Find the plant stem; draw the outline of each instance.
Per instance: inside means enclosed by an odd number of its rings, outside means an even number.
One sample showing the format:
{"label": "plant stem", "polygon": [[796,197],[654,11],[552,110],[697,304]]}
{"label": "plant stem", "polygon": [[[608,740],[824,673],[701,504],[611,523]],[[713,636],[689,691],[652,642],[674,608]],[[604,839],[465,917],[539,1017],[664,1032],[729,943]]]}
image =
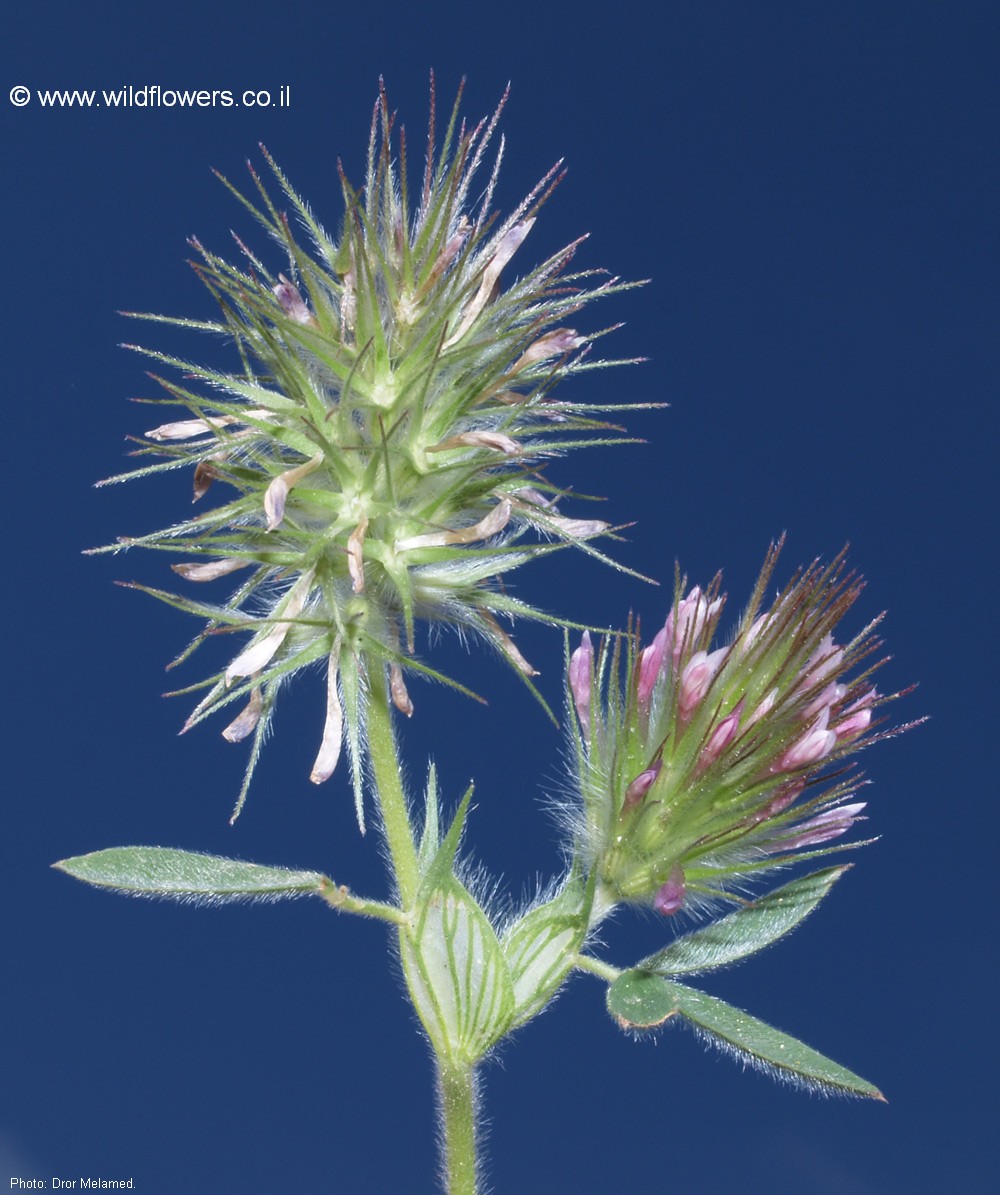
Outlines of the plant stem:
{"label": "plant stem", "polygon": [[384,674],[380,666],[374,665],[369,675],[370,697],[367,713],[368,744],[374,772],[376,791],[387,842],[403,908],[409,907],[416,895],[420,880],[417,858],[401,776]]}
{"label": "plant stem", "polygon": [[396,906],[355,896],[349,892],[346,886],[338,886],[328,878],[324,878],[319,889],[319,894],[334,910],[380,919],[398,926],[406,924],[406,914]]}
{"label": "plant stem", "polygon": [[573,960],[574,967],[579,970],[589,972],[610,983],[617,979],[621,972],[618,968],[587,955],[577,954]]}
{"label": "plant stem", "polygon": [[[367,714],[368,747],[373,767],[376,793],[403,911],[412,908],[420,886],[420,874],[413,833],[403,787],[384,671],[376,667],[369,676],[370,698]],[[476,1085],[473,1066],[469,1063],[437,1055],[439,1097],[444,1128],[444,1160],[448,1195],[476,1195]],[[370,908],[365,911],[377,916],[385,914]]]}
{"label": "plant stem", "polygon": [[448,1195],[476,1195],[476,1083],[473,1065],[438,1056],[439,1095],[444,1126],[445,1169]]}

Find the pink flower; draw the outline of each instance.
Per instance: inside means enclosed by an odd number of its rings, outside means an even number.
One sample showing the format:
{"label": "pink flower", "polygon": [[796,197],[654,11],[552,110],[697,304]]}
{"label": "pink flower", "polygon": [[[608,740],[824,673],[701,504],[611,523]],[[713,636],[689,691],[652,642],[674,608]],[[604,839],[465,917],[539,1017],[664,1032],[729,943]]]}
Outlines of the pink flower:
{"label": "pink flower", "polygon": [[707,624],[722,609],[723,601],[721,597],[709,601],[700,588],[696,585],[684,599],[679,602],[676,612],[676,619],[673,609],[668,615],[665,626],[666,636],[673,641],[673,656],[675,664],[680,660],[681,655],[701,638]]}
{"label": "pink flower", "polygon": [[770,853],[800,850],[804,848],[817,846],[842,835],[854,824],[860,813],[866,806],[866,801],[852,804],[839,806],[825,810],[796,827],[797,833],[790,837],[776,840],[766,848]]}
{"label": "pink flower", "polygon": [[571,655],[569,665],[569,682],[579,722],[585,734],[589,731],[590,719],[591,685],[593,666],[593,650],[589,632],[584,631],[580,646]]}
{"label": "pink flower", "polygon": [[279,275],[279,284],[273,287],[273,292],[284,311],[294,322],[301,324],[316,324],[314,319],[296,286],[283,275]]}
{"label": "pink flower", "polygon": [[532,343],[515,363],[510,372],[516,373],[539,362],[568,354],[586,343],[586,338],[578,335],[575,330],[567,328],[559,328],[547,332]]}
{"label": "pink flower", "polygon": [[830,709],[846,695],[847,689],[846,685],[831,682],[802,710],[802,716],[804,720],[808,719],[818,714],[825,709]]}
{"label": "pink flower", "polygon": [[700,755],[697,765],[697,770],[699,774],[717,760],[737,735],[743,703],[741,701],[736,709],[716,725]]}
{"label": "pink flower", "polygon": [[770,690],[754,709],[747,722],[747,727],[750,727],[766,716],[773,709],[778,697],[778,690],[775,688]]}
{"label": "pink flower", "polygon": [[844,716],[841,720],[834,724],[833,729],[839,742],[858,737],[870,726],[872,714],[872,705],[878,695],[873,687],[851,704],[843,712]]}
{"label": "pink flower", "polygon": [[832,751],[837,741],[837,734],[828,728],[829,718],[829,707],[824,707],[821,713],[804,734],[789,747],[772,767],[772,772],[786,772],[812,765],[822,759]]}
{"label": "pink flower", "polygon": [[683,720],[687,720],[704,697],[729,650],[728,648],[721,648],[711,653],[702,650],[694,653],[686,665],[682,674],[679,701],[679,711]]}
{"label": "pink flower", "polygon": [[699,653],[693,651],[694,646],[703,638],[706,627],[722,608],[723,598],[708,599],[697,585],[668,614],[663,627],[656,635],[649,646],[640,653],[636,673],[636,693],[640,705],[647,706],[664,667],[669,644],[670,650],[670,662],[676,671],[679,667],[683,656],[693,657]]}
{"label": "pink flower", "polygon": [[836,674],[842,667],[844,656],[844,650],[835,646],[831,633],[827,633],[806,662],[800,684],[801,689],[812,688],[828,677]]}
{"label": "pink flower", "polygon": [[669,616],[668,624],[658,632],[650,645],[641,652],[637,670],[637,696],[641,705],[648,705],[663,663],[669,628]]}

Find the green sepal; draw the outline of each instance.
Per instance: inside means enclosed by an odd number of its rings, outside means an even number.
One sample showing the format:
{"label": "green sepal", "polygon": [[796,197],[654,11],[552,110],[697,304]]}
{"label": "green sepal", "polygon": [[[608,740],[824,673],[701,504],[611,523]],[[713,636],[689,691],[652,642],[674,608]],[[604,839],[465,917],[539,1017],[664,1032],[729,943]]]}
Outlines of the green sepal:
{"label": "green sepal", "polygon": [[418,851],[418,863],[421,874],[425,876],[440,846],[439,811],[436,770],[432,762],[429,766],[425,800],[425,816]]}
{"label": "green sepal", "polygon": [[52,866],[96,887],[113,889],[124,894],[174,899],[186,902],[217,904],[248,900],[278,900],[309,894],[319,895],[324,884],[333,883],[320,873],[265,866],[227,858],[167,848],[134,846],[105,849],[58,862]]}
{"label": "green sepal", "polygon": [[725,1052],[733,1054],[745,1063],[783,1080],[812,1089],[885,1101],[884,1096],[874,1085],[792,1037],[717,998],[643,970],[631,970],[622,973],[609,987],[607,998],[608,1009],[621,1026],[627,1030],[652,1028],[678,1015]]}
{"label": "green sepal", "polygon": [[635,969],[664,976],[695,973],[723,967],[758,952],[790,932],[810,914],[844,872],[850,869],[848,865],[824,869],[794,880],[716,922],[677,939],[665,948],[637,963]]}
{"label": "green sepal", "polygon": [[[474,787],[470,785],[464,794],[446,835],[427,866],[422,892],[427,893],[446,884],[453,876],[454,865]],[[433,816],[434,835],[437,835],[438,812],[436,807]],[[434,786],[435,806],[437,805],[436,781]],[[425,847],[422,841],[421,850]]]}
{"label": "green sepal", "polygon": [[574,959],[585,938],[594,880],[585,883],[581,876],[573,873],[553,898],[531,909],[508,929],[501,941],[512,979],[514,999],[513,1026],[521,1025],[541,1011],[553,998],[574,965]]}

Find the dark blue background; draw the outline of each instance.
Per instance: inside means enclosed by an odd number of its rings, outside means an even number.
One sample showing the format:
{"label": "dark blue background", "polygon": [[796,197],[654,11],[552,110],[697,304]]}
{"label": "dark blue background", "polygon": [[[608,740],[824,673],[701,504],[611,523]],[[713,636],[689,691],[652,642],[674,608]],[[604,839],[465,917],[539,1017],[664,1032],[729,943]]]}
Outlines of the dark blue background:
{"label": "dark blue background", "polygon": [[[178,477],[95,493],[90,483],[123,467],[124,435],[150,423],[125,397],[153,393],[141,360],[115,346],[136,338],[228,366],[225,346],[123,321],[119,308],[210,316],[213,305],[184,264],[189,234],[228,254],[230,226],[266,253],[263,237],[209,174],[211,165],[236,178],[263,139],[329,226],[339,222],[336,157],[357,180],[379,73],[414,138],[425,122],[427,69],[436,67],[443,97],[468,73],[467,113],[484,115],[512,80],[501,204],[507,209],[558,156],[571,170],[522,253],[538,256],[589,230],[581,262],[654,283],[593,313],[586,327],[627,320],[606,348],[650,363],[572,382],[575,397],[671,403],[670,410],[628,417],[647,444],[579,456],[556,467],[561,481],[607,496],[608,518],[637,521],[619,558],[668,582],[676,556],[695,580],[723,567],[735,610],[771,537],[787,529],[785,568],[851,542],[853,561],[870,579],[852,630],[887,606],[888,689],[923,682],[897,714],[933,720],[869,756],[872,845],[817,916],[792,939],[705,986],[824,1050],[882,1086],[889,1106],[816,1099],[747,1073],[676,1029],[652,1044],[626,1040],[604,1015],[602,986],[582,976],[486,1070],[492,1188],[503,1194],[667,1189],[786,1193],[980,1191],[991,1185],[997,820],[994,787],[993,544],[987,527],[997,391],[997,7],[991,3],[752,3],[405,5],[370,6],[21,5],[3,17],[3,88],[291,87],[288,110],[59,110],[3,105],[4,431],[3,1009],[0,1177],[133,1176],[139,1192],[431,1192],[436,1154],[429,1059],[388,965],[385,933],[311,903],[208,911],[116,899],[47,870],[51,860],[112,844],[151,842],[324,870],[363,893],[384,894],[377,840],[358,837],[343,776],[317,791],[306,780],[321,717],[319,678],[300,682],[286,701],[242,821],[226,825],[244,759],[211,725],[177,741],[186,706],[160,701],[164,665],[196,629],[179,614],[110,584],[117,577],[164,583],[163,557],[83,558],[80,549],[181,518],[191,483]],[[433,653],[490,697],[485,710],[418,683],[405,748],[415,778],[433,754],[452,802],[472,775],[479,783],[470,834],[478,858],[516,892],[559,864],[541,797],[562,784],[561,739],[494,662],[445,640]],[[661,618],[668,595],[566,554],[518,575],[518,594],[601,625]],[[608,933],[608,955],[625,964],[663,938],[663,925],[622,918]],[[556,632],[522,631],[519,640],[559,702],[562,642]]]}

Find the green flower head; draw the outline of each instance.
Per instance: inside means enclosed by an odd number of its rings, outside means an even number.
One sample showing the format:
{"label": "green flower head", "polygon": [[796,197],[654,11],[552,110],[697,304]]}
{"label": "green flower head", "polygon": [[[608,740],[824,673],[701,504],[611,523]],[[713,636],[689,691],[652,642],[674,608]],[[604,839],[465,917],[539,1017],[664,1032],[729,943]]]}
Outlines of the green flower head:
{"label": "green flower head", "polygon": [[326,664],[326,704],[312,781],[328,779],[348,743],[359,817],[366,705],[375,687],[408,716],[413,710],[403,671],[439,675],[415,657],[417,620],[456,627],[489,642],[529,683],[533,670],[498,621],[501,616],[543,618],[541,612],[503,592],[497,582],[505,573],[545,553],[573,543],[601,557],[591,541],[611,530],[606,522],[561,514],[561,492],[540,471],[545,458],[616,438],[597,410],[553,397],[553,386],[570,374],[611,363],[585,360],[596,333],[569,326],[590,302],[626,288],[600,271],[569,272],[579,240],[517,277],[512,263],[562,172],[555,165],[506,219],[491,211],[503,141],[489,170],[484,166],[501,110],[471,128],[459,121],[459,99],[437,144],[433,81],[429,130],[420,186],[412,188],[407,169],[407,142],[381,90],[373,115],[364,186],[357,192],[340,173],[345,212],[339,239],[329,236],[265,150],[278,202],[251,166],[254,202],[222,180],[276,241],[284,261],[276,271],[238,240],[244,262],[234,266],[196,242],[195,270],[220,306],[217,320],[140,317],[219,334],[238,349],[239,369],[225,373],[149,350],[139,351],[182,372],[184,382],[156,377],[185,417],[153,427],[139,440],[138,455],[161,459],[108,481],[191,468],[195,502],[219,495],[219,504],[171,527],[105,548],[140,545],[185,556],[172,570],[187,582],[211,585],[232,574],[239,584],[229,597],[213,601],[148,591],[207,621],[183,660],[211,633],[236,630],[248,637],[225,669],[194,687],[205,690],[186,727],[227,706],[240,710],[222,733],[229,741],[253,740],[249,765],[234,817],[241,807],[280,687],[291,675],[313,664]]}

